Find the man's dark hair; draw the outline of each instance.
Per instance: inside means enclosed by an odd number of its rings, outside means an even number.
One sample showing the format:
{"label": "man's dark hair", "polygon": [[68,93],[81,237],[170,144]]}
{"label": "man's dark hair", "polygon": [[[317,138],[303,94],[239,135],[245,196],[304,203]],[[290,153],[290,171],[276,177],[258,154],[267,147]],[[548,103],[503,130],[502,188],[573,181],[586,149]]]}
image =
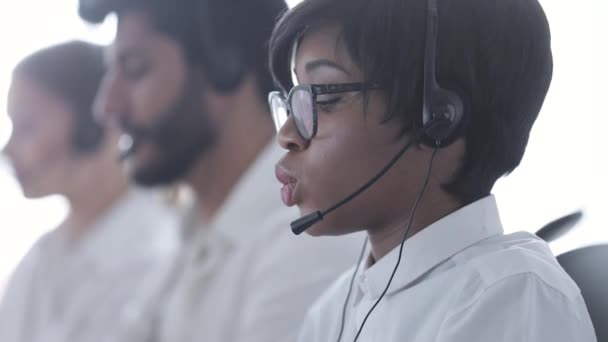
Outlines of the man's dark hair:
{"label": "man's dark hair", "polygon": [[98,146],[104,133],[102,127],[94,121],[92,107],[101,81],[105,72],[103,56],[103,47],[80,41],[71,41],[42,49],[24,58],[13,70],[13,77],[24,78],[35,82],[53,94],[64,100],[73,110],[76,116],[74,122],[74,142],[76,147],[84,151],[92,149]]}
{"label": "man's dark hair", "polygon": [[[553,68],[549,27],[545,14],[537,0],[440,0],[438,5],[437,78],[440,86],[458,91],[465,104],[466,125],[463,132],[466,143],[466,152],[462,167],[444,189],[466,204],[488,195],[497,179],[515,169],[522,159],[532,126],[538,115],[550,84]],[[292,87],[290,61],[293,44],[307,29],[326,24],[337,25],[341,30],[340,37],[354,61],[364,74],[364,81],[380,83],[388,105],[387,121],[397,117],[403,124],[404,133],[419,128],[422,115],[422,99],[424,50],[427,10],[427,0],[307,0],[282,16],[274,31],[270,44],[270,68],[277,85],[284,91]]]}
{"label": "man's dark hair", "polygon": [[204,73],[215,88],[222,91],[231,91],[238,87],[244,74],[252,71],[258,82],[260,95],[265,103],[268,92],[273,89],[273,83],[268,69],[267,58],[268,41],[278,16],[288,8],[283,0],[113,0],[81,0],[79,12],[82,18],[90,22],[101,22],[110,13],[116,13],[119,17],[126,10],[135,9],[144,11],[149,17],[154,28],[179,42],[192,65],[201,66]]}

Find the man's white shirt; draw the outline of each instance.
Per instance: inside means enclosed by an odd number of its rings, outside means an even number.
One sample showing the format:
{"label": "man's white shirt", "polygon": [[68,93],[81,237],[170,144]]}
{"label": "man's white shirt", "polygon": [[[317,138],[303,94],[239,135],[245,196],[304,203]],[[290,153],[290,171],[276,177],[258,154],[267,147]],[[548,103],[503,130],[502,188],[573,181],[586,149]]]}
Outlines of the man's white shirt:
{"label": "man's white shirt", "polygon": [[280,185],[274,176],[274,166],[283,153],[272,143],[242,177],[212,222],[205,224],[201,223],[194,209],[184,228],[186,246],[183,269],[176,273],[175,284],[165,304],[167,309],[161,310],[156,340],[164,342],[282,342],[295,341],[306,312],[315,300],[335,279],[355,262],[364,240],[362,236],[330,238],[314,238],[306,235],[294,236],[288,224],[300,216],[295,208],[289,209],[282,204],[279,194]]}

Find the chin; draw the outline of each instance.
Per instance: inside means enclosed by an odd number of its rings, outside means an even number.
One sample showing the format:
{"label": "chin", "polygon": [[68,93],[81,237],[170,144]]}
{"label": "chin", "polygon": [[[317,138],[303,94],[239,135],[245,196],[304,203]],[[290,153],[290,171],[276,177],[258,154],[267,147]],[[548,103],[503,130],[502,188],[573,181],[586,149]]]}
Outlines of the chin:
{"label": "chin", "polygon": [[[335,227],[333,220],[332,220],[334,213],[330,213],[327,217],[311,226],[303,233],[305,233],[311,236],[320,236],[343,235],[338,232],[332,227]],[[298,204],[299,213],[301,217],[311,214],[318,210],[306,205]]]}
{"label": "chin", "polygon": [[326,218],[318,222],[310,227],[305,231],[308,235],[317,237],[320,236],[339,236],[353,233],[357,230],[352,227],[345,228],[334,220],[332,220],[330,214]]}
{"label": "chin", "polygon": [[185,178],[192,165],[186,163],[174,162],[170,160],[163,159],[159,157],[145,162],[134,163],[129,171],[132,181],[138,185],[146,187],[164,186],[173,184]]}
{"label": "chin", "polygon": [[20,173],[15,173],[15,179],[20,188],[23,197],[27,199],[35,199],[46,196],[50,195],[49,191],[43,191],[44,186],[41,186],[40,182],[34,181],[33,177],[27,177]]}
{"label": "chin", "polygon": [[305,233],[311,236],[316,237],[328,235],[335,235],[330,232],[329,232],[325,229],[324,229],[320,223],[317,223],[305,231]]}
{"label": "chin", "polygon": [[[317,237],[318,236],[340,236],[358,232],[364,230],[360,225],[354,224],[352,222],[354,217],[348,216],[344,216],[345,213],[340,212],[340,208],[336,211],[328,214],[320,221],[319,221],[310,227],[305,231],[308,235]],[[315,212],[311,210],[300,210],[302,216]]]}
{"label": "chin", "polygon": [[48,196],[52,195],[54,193],[47,191],[43,191],[34,187],[28,187],[27,185],[23,185],[22,188],[22,195],[27,199],[37,199]]}

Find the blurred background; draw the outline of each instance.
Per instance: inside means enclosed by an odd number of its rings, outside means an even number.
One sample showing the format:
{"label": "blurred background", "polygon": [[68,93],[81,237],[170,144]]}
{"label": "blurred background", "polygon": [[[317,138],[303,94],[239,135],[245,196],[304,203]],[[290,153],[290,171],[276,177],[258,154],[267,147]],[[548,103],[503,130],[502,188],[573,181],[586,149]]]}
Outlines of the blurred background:
{"label": "blurred background", "polygon": [[[608,156],[604,128],[608,128],[608,107],[605,103],[608,92],[606,81],[608,77],[608,49],[605,36],[608,29],[604,16],[608,9],[606,2],[599,0],[541,0],[551,24],[555,67],[552,85],[540,116],[532,133],[527,152],[518,170],[498,183],[494,192],[497,196],[503,222],[507,231],[526,230],[534,232],[548,222],[579,209],[584,210],[584,217],[575,231],[551,245],[555,253],[561,253],[580,246],[608,241],[608,216],[604,198],[608,190]],[[4,146],[11,132],[11,126],[6,114],[6,94],[12,68],[24,56],[43,47],[70,39],[80,39],[108,45],[113,39],[115,22],[111,19],[101,26],[92,27],[81,22],[76,13],[76,0],[51,1],[21,0],[17,1],[3,1],[0,5],[0,40],[3,45],[0,57],[0,147]],[[40,200],[25,200],[4,158],[0,156],[0,289],[22,256],[39,236],[57,225],[66,214],[66,206],[62,199],[53,197]],[[291,6],[299,1],[287,1]]]}

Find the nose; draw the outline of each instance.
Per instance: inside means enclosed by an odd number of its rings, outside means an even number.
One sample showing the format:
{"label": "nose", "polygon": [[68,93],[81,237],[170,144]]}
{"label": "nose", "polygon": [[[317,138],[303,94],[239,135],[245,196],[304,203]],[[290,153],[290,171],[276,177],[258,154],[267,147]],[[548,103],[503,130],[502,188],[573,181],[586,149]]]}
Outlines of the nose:
{"label": "nose", "polygon": [[94,117],[100,123],[106,125],[115,126],[119,126],[120,116],[126,112],[126,105],[124,97],[124,91],[122,91],[120,81],[113,72],[108,71],[101,83],[96,96],[93,107]]}
{"label": "nose", "polygon": [[289,116],[284,125],[279,129],[277,139],[280,146],[285,149],[292,152],[305,150],[309,146],[310,142],[303,138],[299,133],[297,129],[296,125],[292,116]]}

